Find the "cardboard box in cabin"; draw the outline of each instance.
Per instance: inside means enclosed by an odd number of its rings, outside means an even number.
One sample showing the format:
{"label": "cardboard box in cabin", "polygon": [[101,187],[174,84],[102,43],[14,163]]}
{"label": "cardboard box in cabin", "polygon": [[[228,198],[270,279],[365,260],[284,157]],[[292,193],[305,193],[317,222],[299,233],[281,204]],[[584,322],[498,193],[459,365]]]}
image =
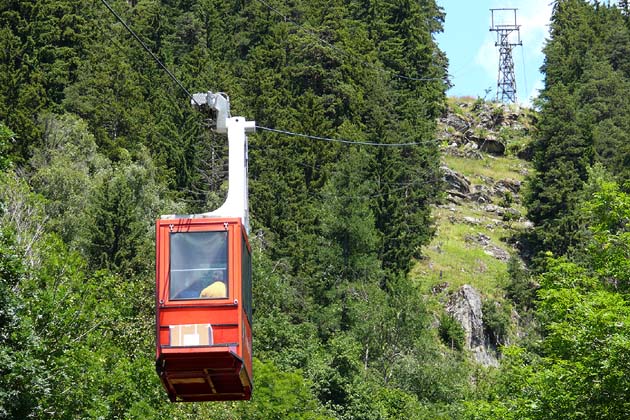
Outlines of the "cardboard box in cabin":
{"label": "cardboard box in cabin", "polygon": [[213,345],[212,329],[211,324],[189,324],[185,325],[173,325],[169,326],[170,332],[170,345],[173,347],[185,347],[194,346]]}

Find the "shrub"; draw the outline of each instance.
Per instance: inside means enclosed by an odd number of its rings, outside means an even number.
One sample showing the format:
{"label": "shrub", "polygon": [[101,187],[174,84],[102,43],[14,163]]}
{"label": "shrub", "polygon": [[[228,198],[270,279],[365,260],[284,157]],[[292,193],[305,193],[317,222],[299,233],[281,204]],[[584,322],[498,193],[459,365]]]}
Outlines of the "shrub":
{"label": "shrub", "polygon": [[445,344],[453,349],[462,350],[465,342],[465,331],[459,322],[451,315],[447,313],[443,313],[440,317],[439,322],[439,335],[441,339]]}
{"label": "shrub", "polygon": [[506,344],[510,328],[511,320],[511,307],[505,301],[503,304],[495,300],[490,299],[484,301],[482,305],[484,332],[486,336],[495,347]]}

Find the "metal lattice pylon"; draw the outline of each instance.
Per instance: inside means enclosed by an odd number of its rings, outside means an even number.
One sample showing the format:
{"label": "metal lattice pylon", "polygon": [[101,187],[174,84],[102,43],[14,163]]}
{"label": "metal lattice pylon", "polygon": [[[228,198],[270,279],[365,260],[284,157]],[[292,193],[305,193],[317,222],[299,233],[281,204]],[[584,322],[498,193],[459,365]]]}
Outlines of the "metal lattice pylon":
{"label": "metal lattice pylon", "polygon": [[[491,9],[492,21],[490,31],[497,32],[497,39],[495,46],[499,47],[499,65],[496,100],[505,103],[516,103],[517,99],[517,92],[513,58],[512,53],[513,48],[518,45],[522,45],[520,37],[520,26],[516,22],[516,13],[517,9],[511,8],[501,8],[499,9]],[[513,21],[509,18],[513,15]],[[495,19],[500,22],[498,24]]]}

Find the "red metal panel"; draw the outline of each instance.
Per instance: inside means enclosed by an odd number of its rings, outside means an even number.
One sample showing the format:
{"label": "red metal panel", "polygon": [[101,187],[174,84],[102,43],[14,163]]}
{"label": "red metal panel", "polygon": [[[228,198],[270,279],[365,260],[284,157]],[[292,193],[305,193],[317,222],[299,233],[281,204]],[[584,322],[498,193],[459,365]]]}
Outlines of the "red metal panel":
{"label": "red metal panel", "polygon": [[245,364],[245,367],[250,378],[252,378],[252,334],[250,325],[246,315],[243,311],[242,313],[242,322],[244,334],[243,338],[242,351],[242,358]]}
{"label": "red metal panel", "polygon": [[238,325],[232,326],[219,326],[215,327],[214,332],[214,336],[215,344],[238,343]]}
{"label": "red metal panel", "polygon": [[[158,220],[156,230],[156,368],[171,400],[194,401],[249,399],[251,394],[251,328],[243,310],[241,277],[241,238],[245,231],[239,218],[209,218],[205,219],[174,219]],[[223,299],[201,299],[171,300],[169,296],[170,232],[181,232],[224,231],[228,230],[228,296]],[[210,324],[212,332],[211,345],[190,345],[190,340],[181,341],[187,345],[170,346],[170,326]],[[183,331],[181,326],[173,331]]]}

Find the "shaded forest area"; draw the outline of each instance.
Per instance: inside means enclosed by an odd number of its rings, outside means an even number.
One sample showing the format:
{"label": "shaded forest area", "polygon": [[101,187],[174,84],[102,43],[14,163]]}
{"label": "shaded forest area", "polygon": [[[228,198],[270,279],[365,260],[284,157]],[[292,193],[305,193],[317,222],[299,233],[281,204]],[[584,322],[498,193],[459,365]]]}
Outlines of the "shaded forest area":
{"label": "shaded forest area", "polygon": [[531,334],[503,348],[500,368],[480,368],[463,351],[440,338],[436,315],[409,272],[434,233],[430,209],[442,199],[443,188],[435,120],[445,111],[448,61],[432,37],[442,29],[444,15],[436,1],[277,1],[153,0],[111,1],[112,5],[190,92],[223,91],[231,97],[232,111],[264,127],[379,144],[417,143],[406,147],[364,146],[309,140],[260,131],[250,137],[250,199],[254,261],[254,397],[247,403],[169,404],[154,369],[154,221],[161,214],[204,212],[219,206],[226,191],[226,140],[210,132],[183,92],[99,2],[59,0],[2,1],[0,9],[0,418],[214,418],[218,419],[579,418],[627,418],[630,336],[628,297],[630,249],[628,180],[630,101],[630,27],[627,1],[615,7],[581,0],[555,1],[544,70],[546,86],[539,99],[538,138],[533,142],[535,172],[528,181],[527,212],[536,227],[523,241],[534,254],[528,269],[514,268],[506,293],[520,316],[534,325]]}

